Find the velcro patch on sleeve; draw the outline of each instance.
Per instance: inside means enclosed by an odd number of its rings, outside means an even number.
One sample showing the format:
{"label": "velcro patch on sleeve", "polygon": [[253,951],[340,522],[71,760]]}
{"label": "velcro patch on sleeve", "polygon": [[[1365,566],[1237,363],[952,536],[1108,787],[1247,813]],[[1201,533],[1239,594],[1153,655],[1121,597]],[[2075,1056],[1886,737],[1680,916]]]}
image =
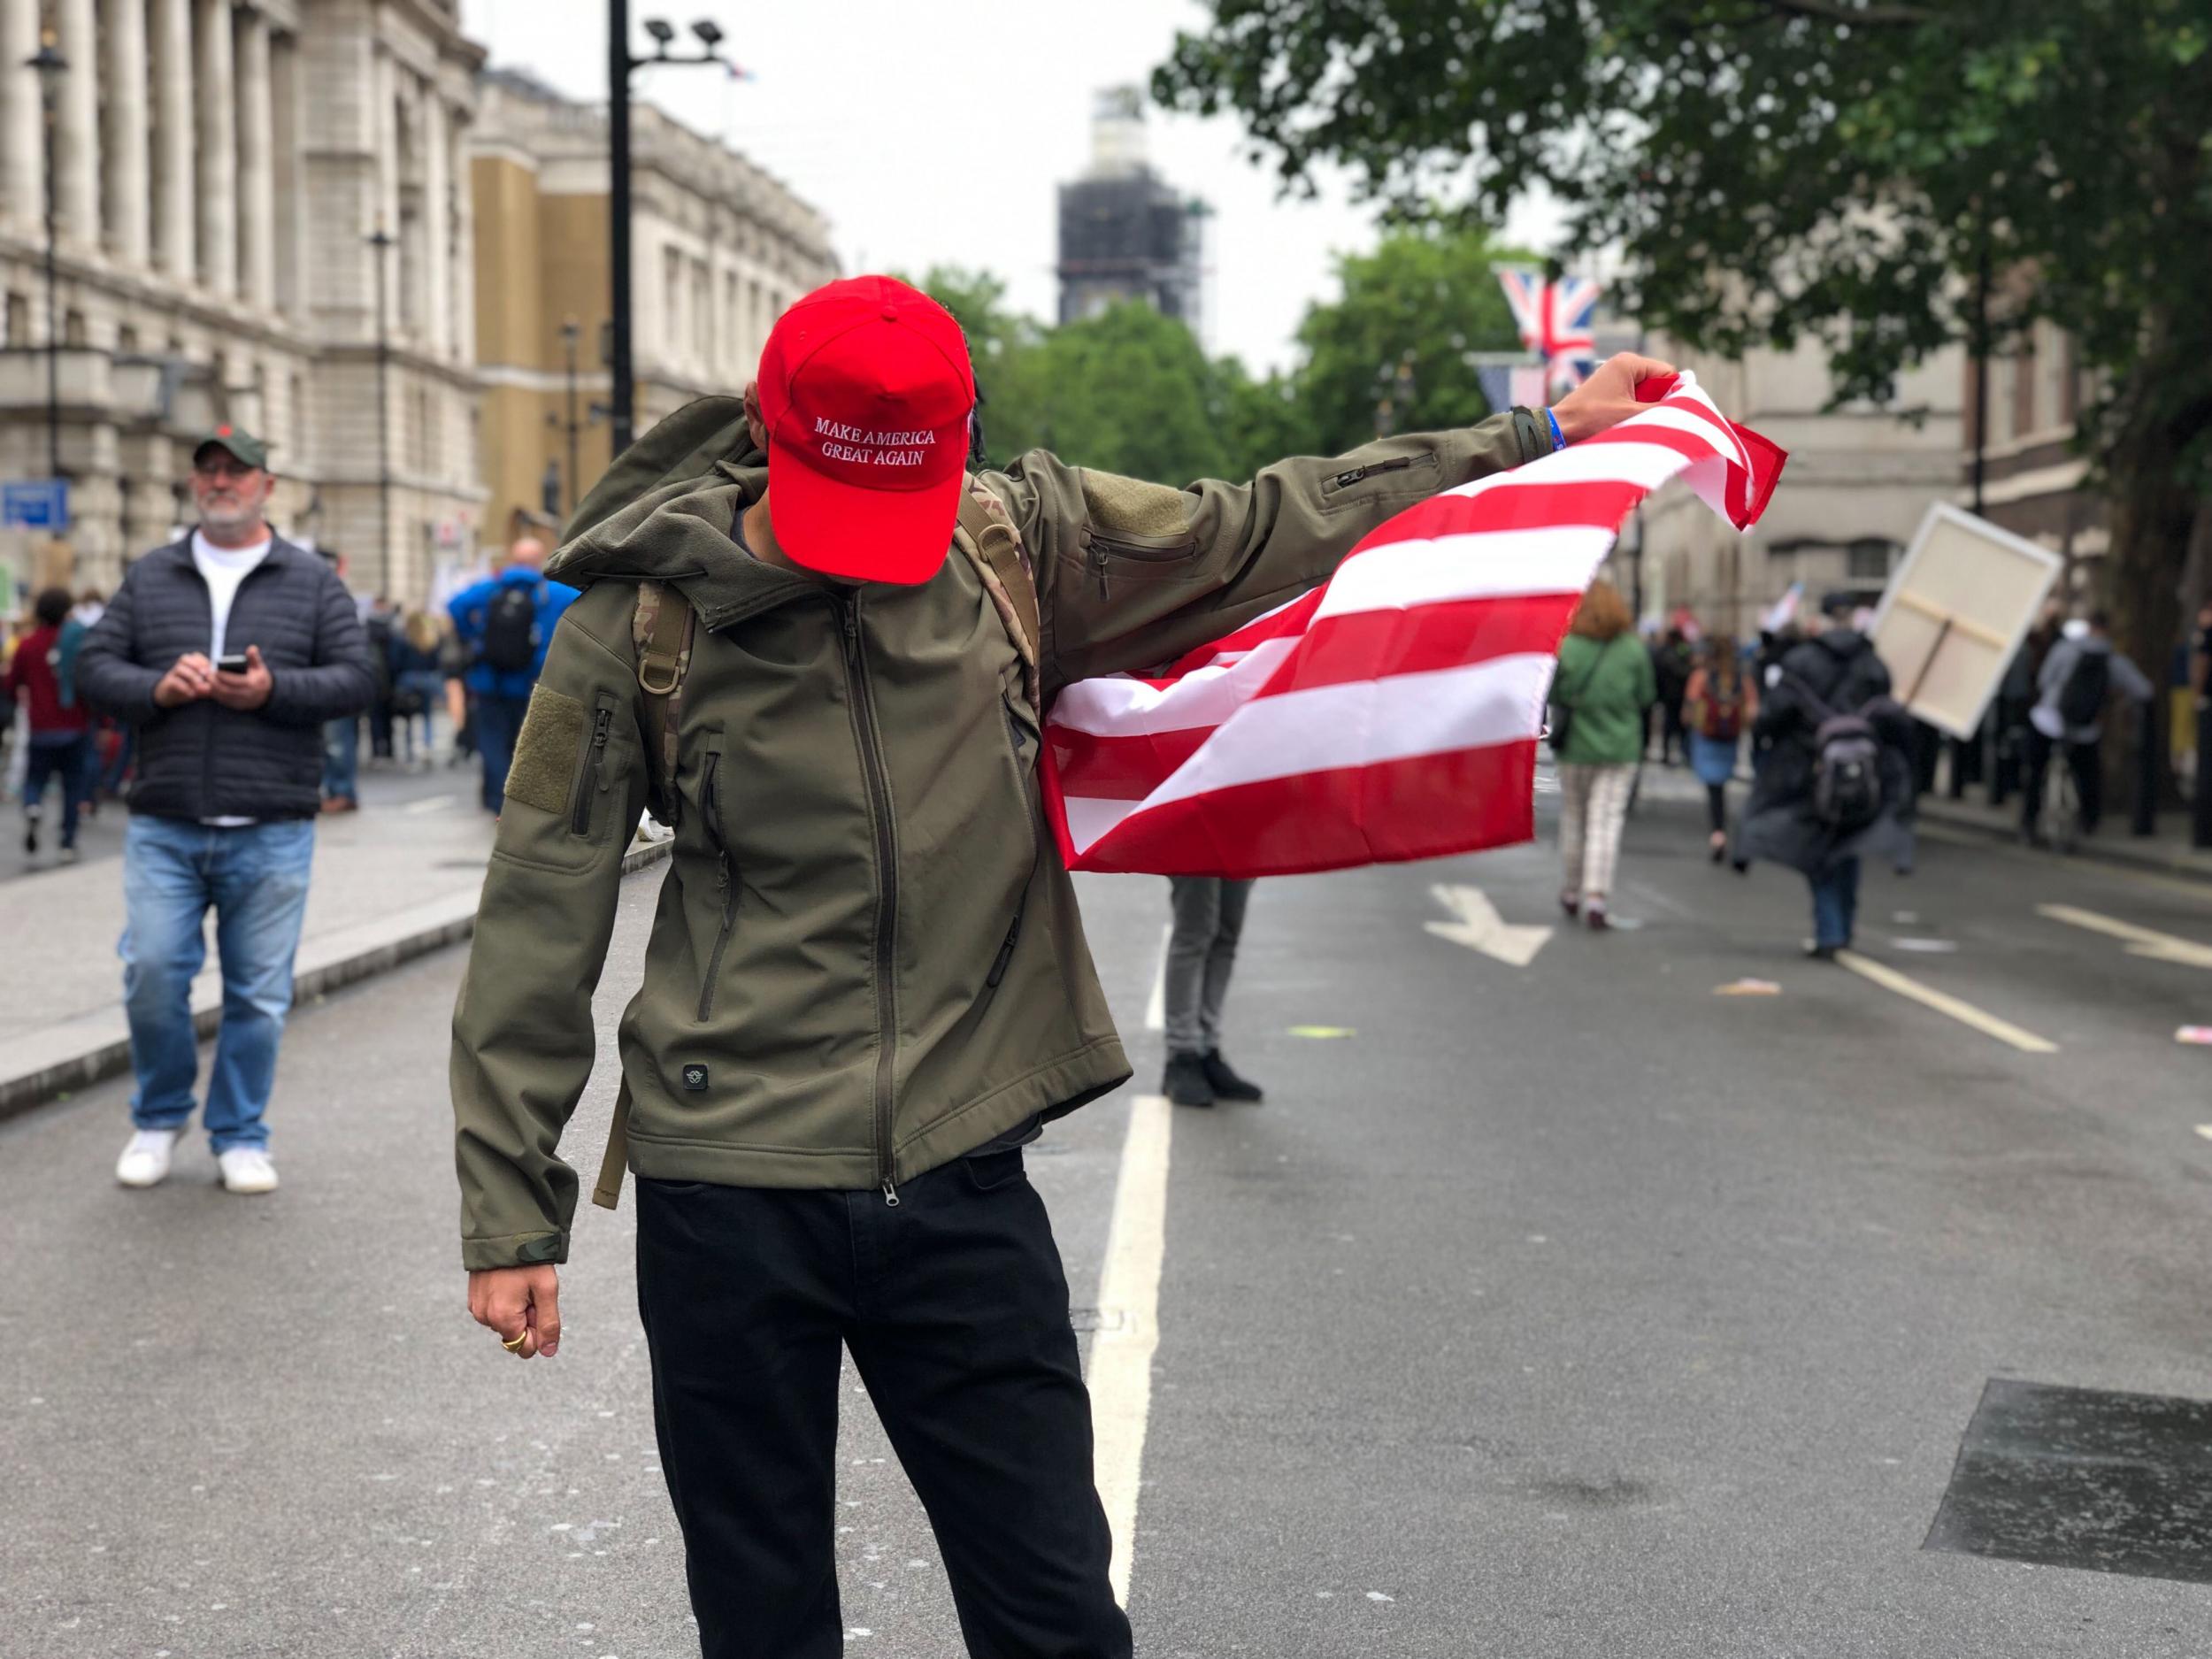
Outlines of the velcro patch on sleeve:
{"label": "velcro patch on sleeve", "polygon": [[1087,511],[1093,526],[1110,533],[1138,537],[1172,537],[1184,534],[1188,527],[1185,494],[1168,486],[1084,468],[1081,477]]}
{"label": "velcro patch on sleeve", "polygon": [[568,809],[587,726],[587,710],[583,702],[541,684],[533,689],[526,718],[516,743],[505,788],[506,796],[556,815]]}

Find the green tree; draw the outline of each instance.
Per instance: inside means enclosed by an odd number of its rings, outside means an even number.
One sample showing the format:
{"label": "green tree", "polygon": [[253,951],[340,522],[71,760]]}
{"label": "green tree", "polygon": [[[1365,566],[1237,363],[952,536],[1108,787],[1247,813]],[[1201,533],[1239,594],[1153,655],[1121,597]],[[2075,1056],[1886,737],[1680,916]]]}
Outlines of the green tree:
{"label": "green tree", "polygon": [[1042,361],[1046,331],[1033,319],[1006,306],[1004,282],[989,272],[935,265],[916,284],[950,311],[967,336],[982,407],[981,416],[988,453],[998,463],[1041,443],[1044,426]]}
{"label": "green tree", "polygon": [[1041,353],[1044,420],[1041,443],[1069,464],[1178,485],[1233,471],[1231,454],[1219,422],[1218,372],[1187,326],[1140,302],[1127,301],[1050,331]]}
{"label": "green tree", "polygon": [[[1724,353],[1816,332],[1829,343],[1841,399],[1888,396],[1898,370],[1954,339],[1993,349],[2043,316],[2072,333],[2096,390],[2079,436],[2108,480],[2112,534],[2107,594],[2126,645],[2142,661],[2164,661],[2178,624],[2179,587],[2192,523],[2212,481],[2212,311],[2202,292],[2212,258],[2212,164],[2204,111],[2212,107],[2212,23],[2199,0],[1210,0],[1211,27],[1180,37],[1154,85],[1164,103],[1202,112],[1234,110],[1294,188],[1318,165],[1345,165],[1367,191],[1415,218],[1479,214],[1494,223],[1515,194],[1542,184],[1569,209],[1569,246],[1620,245],[1631,260],[1626,297],[1650,325]],[[2004,302],[1982,317],[1973,301],[1981,273],[1995,273]]]}
{"label": "green tree", "polygon": [[1299,403],[1308,419],[1307,447],[1324,454],[1340,453],[1375,436],[1379,400],[1390,398],[1390,427],[1397,432],[1426,431],[1472,425],[1492,412],[1466,357],[1471,352],[1517,351],[1520,342],[1511,312],[1492,268],[1496,252],[1482,233],[1431,228],[1390,234],[1371,253],[1340,257],[1337,264],[1341,297],[1310,307],[1297,334],[1303,360],[1296,376]]}

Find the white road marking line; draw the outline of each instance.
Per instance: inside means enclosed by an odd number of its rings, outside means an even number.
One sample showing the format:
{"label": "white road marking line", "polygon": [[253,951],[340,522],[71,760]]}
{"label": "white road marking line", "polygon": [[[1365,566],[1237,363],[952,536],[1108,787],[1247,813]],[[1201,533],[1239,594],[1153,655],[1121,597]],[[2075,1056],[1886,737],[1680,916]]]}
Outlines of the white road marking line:
{"label": "white road marking line", "polygon": [[1550,926],[1505,924],[1493,902],[1478,887],[1437,884],[1430,888],[1432,898],[1455,918],[1450,922],[1425,921],[1425,930],[1465,948],[1517,967],[1527,968],[1555,931]]}
{"label": "white road marking line", "polygon": [[2059,1051],[2056,1044],[1985,1012],[1961,1000],[1929,987],[1888,966],[1848,950],[1839,952],[1836,960],[1854,972],[1890,991],[1920,1003],[2025,1053],[2048,1054]]}
{"label": "white road marking line", "polygon": [[2200,1136],[2212,1141],[2212,1124],[2196,1125],[2196,1133]]}
{"label": "white road marking line", "polygon": [[2212,969],[2212,947],[2168,933],[2145,928],[2073,906],[2047,903],[2036,906],[2038,915],[2126,942],[2129,954],[2162,961]]}
{"label": "white road marking line", "polygon": [[1148,1031],[1156,1032],[1164,1031],[1164,984],[1166,969],[1167,949],[1172,935],[1172,923],[1163,927],[1160,955],[1145,1017],[1145,1026]]}
{"label": "white road marking line", "polygon": [[1118,1603],[1128,1603],[1141,1464],[1152,1388],[1151,1366],[1157,1342],[1157,1295],[1163,1264],[1172,1108],[1164,1095],[1141,1095],[1134,1100],[1125,1144],[1099,1295],[1101,1326],[1093,1338],[1088,1377],[1094,1425],[1095,1484],[1108,1519],[1112,1540],[1110,1579]]}
{"label": "white road marking line", "polygon": [[436,795],[421,799],[406,804],[401,809],[403,813],[409,815],[424,815],[449,809],[454,803],[452,796]]}

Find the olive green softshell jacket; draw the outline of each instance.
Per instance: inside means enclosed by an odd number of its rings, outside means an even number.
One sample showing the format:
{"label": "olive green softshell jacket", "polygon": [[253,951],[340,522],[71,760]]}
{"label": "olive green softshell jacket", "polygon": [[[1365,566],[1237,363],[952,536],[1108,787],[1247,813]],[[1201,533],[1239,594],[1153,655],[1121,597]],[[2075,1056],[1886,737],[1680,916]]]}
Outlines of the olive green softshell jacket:
{"label": "olive green softshell jacket", "polygon": [[[672,583],[695,609],[695,649],[681,694],[672,860],[660,891],[641,982],[618,1027],[632,1170],[642,1177],[749,1187],[863,1189],[905,1180],[974,1148],[1036,1114],[1070,1110],[1131,1075],[1084,939],[1072,885],[1043,817],[1037,768],[1041,726],[1014,649],[969,559],[952,556],[926,584],[846,588],[755,561],[732,537],[735,518],[767,482],[757,456],[644,496],[559,550],[548,572],[583,592],[562,616],[518,743],[454,1023],[451,1068],[465,1265],[472,1269],[564,1260],[580,1183],[556,1149],[595,1057],[591,1003],[616,918],[622,865],[649,789],[632,623],[640,579]],[[1209,480],[1180,490],[1071,467],[1040,451],[981,480],[1007,506],[1035,564],[1045,698],[1072,680],[1163,663],[1242,625],[1325,580],[1363,534],[1415,501],[1549,449],[1547,424],[1522,414],[1457,432],[1383,440],[1337,459],[1287,459],[1241,487]]]}

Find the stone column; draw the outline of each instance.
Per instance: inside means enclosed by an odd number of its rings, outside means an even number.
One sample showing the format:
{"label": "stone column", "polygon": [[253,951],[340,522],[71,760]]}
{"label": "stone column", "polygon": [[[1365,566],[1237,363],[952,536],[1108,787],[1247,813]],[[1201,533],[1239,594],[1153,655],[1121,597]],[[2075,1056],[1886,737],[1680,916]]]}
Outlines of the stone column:
{"label": "stone column", "polygon": [[154,66],[154,198],[157,264],[173,280],[188,284],[196,280],[196,153],[192,14],[193,0],[153,0],[150,57]]}
{"label": "stone column", "polygon": [[472,367],[476,361],[476,280],[472,203],[472,181],[468,157],[467,119],[456,111],[451,130],[450,153],[456,157],[458,175],[455,198],[454,254],[450,288],[456,360]]}
{"label": "stone column", "polygon": [[[58,46],[69,66],[59,81],[57,104],[57,204],[61,233],[87,248],[98,246],[101,239],[100,158],[98,99],[101,68],[98,33],[95,18],[95,0],[61,0],[57,7]],[[13,65],[7,65],[11,73],[24,73]]]}
{"label": "stone column", "polygon": [[276,224],[274,267],[277,303],[290,317],[304,319],[308,311],[306,232],[312,217],[304,196],[309,188],[303,148],[305,124],[300,103],[301,80],[297,38],[288,35],[273,40],[271,57],[271,84],[273,198],[286,206]]}
{"label": "stone column", "polygon": [[418,106],[424,165],[421,212],[423,340],[431,356],[443,360],[450,352],[450,337],[449,265],[450,242],[449,126],[443,101],[433,82],[425,86]]}
{"label": "stone column", "polygon": [[274,307],[277,291],[273,104],[270,31],[266,16],[257,12],[240,14],[237,41],[237,129],[241,277],[243,298],[265,313]]}
{"label": "stone column", "polygon": [[205,287],[217,295],[229,296],[237,292],[237,172],[231,0],[198,0],[196,25],[198,105],[197,191],[200,266]]}
{"label": "stone column", "polygon": [[109,0],[101,20],[104,48],[102,72],[109,94],[105,104],[103,151],[105,166],[105,202],[110,246],[120,262],[141,268],[149,262],[151,241],[148,162],[150,134],[145,91],[149,84],[145,0]]}
{"label": "stone column", "polygon": [[41,222],[43,211],[40,90],[35,74],[19,66],[36,53],[39,44],[38,0],[0,0],[0,190],[7,219],[27,236]]}

